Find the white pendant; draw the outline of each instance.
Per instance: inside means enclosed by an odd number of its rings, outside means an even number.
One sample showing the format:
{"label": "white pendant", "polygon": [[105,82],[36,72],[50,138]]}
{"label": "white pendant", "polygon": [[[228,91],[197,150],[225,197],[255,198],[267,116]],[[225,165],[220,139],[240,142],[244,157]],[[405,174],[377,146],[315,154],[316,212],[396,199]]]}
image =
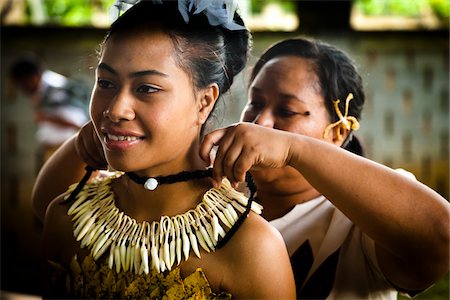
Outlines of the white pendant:
{"label": "white pendant", "polygon": [[155,190],[158,185],[158,181],[154,178],[149,178],[149,180],[148,178],[144,184],[144,187],[148,190]]}

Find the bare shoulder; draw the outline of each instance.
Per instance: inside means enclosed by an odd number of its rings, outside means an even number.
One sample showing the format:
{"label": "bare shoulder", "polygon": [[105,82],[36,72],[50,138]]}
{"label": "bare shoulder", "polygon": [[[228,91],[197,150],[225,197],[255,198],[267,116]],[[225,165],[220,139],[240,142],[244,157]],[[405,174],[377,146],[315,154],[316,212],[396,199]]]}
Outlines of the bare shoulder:
{"label": "bare shoulder", "polygon": [[[260,259],[262,260],[269,259],[273,261],[278,259],[283,260],[288,257],[286,247],[283,239],[281,235],[272,225],[259,215],[251,213],[243,223],[233,238],[233,242],[230,245],[231,250],[238,252],[237,258],[238,257],[246,261]],[[276,257],[272,256],[277,253]]]}
{"label": "bare shoulder", "polygon": [[56,225],[62,225],[66,223],[70,222],[70,218],[67,214],[68,209],[70,204],[66,202],[65,198],[65,194],[62,194],[50,202],[46,212],[44,225],[52,228]]}
{"label": "bare shoulder", "polygon": [[243,223],[241,227],[236,234],[236,240],[241,240],[239,241],[245,242],[245,245],[250,246],[249,244],[259,244],[263,246],[272,247],[285,249],[285,245],[282,237],[278,230],[277,230],[266,220],[262,217],[252,212]]}
{"label": "bare shoulder", "polygon": [[235,235],[224,248],[228,252],[227,256],[231,258],[227,267],[228,273],[233,275],[225,277],[228,285],[236,284],[235,274],[239,274],[239,278],[244,279],[238,281],[238,286],[233,286],[230,290],[238,291],[237,297],[252,298],[264,298],[281,299],[295,298],[295,286],[288,254],[284,242],[280,233],[263,218],[253,213],[251,213],[244,222]]}
{"label": "bare shoulder", "polygon": [[42,245],[43,253],[46,258],[62,263],[70,256],[68,248],[75,244],[75,241],[73,237],[72,227],[73,225],[70,216],[67,215],[68,208],[70,204],[65,202],[64,195],[63,194],[52,201],[48,207],[45,215]]}

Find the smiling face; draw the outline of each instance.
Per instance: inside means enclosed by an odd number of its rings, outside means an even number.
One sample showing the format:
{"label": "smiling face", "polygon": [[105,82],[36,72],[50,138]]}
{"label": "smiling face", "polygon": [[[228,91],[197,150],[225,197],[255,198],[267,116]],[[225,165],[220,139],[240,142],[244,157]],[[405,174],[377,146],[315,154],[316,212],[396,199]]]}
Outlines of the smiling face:
{"label": "smiling face", "polygon": [[91,116],[98,135],[102,143],[107,161],[115,170],[132,171],[150,175],[168,174],[183,170],[192,169],[195,162],[199,160],[193,153],[199,142],[200,125],[198,114],[198,100],[190,76],[177,65],[174,47],[171,39],[159,29],[148,29],[114,34],[106,42],[96,73],[96,81],[91,102]]}
{"label": "smiling face", "polygon": [[[325,128],[331,121],[321,94],[318,79],[313,69],[312,63],[306,59],[294,56],[281,56],[273,59],[266,63],[250,85],[248,102],[241,116],[242,121],[255,123],[263,126],[305,135],[319,139],[323,139],[323,132]],[[262,172],[256,172],[253,176],[272,182],[287,176],[296,177],[301,175],[290,167],[281,169],[266,170]],[[327,141],[332,142],[331,136]]]}

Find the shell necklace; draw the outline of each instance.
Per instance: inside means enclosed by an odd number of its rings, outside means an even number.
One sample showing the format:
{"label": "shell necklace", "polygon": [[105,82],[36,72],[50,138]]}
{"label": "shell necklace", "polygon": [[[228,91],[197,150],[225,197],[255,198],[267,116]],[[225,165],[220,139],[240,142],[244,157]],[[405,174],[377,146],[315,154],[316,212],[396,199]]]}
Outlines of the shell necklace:
{"label": "shell necklace", "polygon": [[[81,248],[88,247],[94,259],[97,260],[109,250],[108,262],[109,268],[114,269],[118,274],[121,270],[133,272],[137,274],[148,273],[151,268],[160,273],[166,270],[171,270],[175,263],[179,264],[183,258],[187,260],[192,250],[197,257],[201,257],[199,246],[209,252],[221,247],[237,229],[251,210],[261,215],[262,206],[252,201],[253,195],[249,199],[232,188],[228,180],[224,179],[220,188],[212,188],[205,193],[200,203],[194,208],[182,214],[171,216],[162,216],[159,221],[148,222],[144,221],[140,223],[120,211],[115,205],[114,194],[111,189],[111,181],[123,175],[120,171],[108,177],[99,178],[81,187],[81,182],[70,187],[66,200],[75,200],[68,210],[67,215],[72,216],[74,237],[81,242]],[[74,190],[78,190],[78,195],[73,195]],[[226,233],[224,227],[229,229]]]}

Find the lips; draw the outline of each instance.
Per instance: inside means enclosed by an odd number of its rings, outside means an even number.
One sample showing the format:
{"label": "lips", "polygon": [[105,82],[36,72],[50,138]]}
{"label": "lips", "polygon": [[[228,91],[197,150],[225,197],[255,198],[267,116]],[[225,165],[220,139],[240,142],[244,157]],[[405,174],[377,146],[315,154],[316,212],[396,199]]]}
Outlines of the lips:
{"label": "lips", "polygon": [[113,135],[114,134],[106,134],[107,138],[113,141],[132,141],[137,140],[142,138],[135,136]]}
{"label": "lips", "polygon": [[102,131],[104,134],[104,142],[107,148],[112,151],[122,151],[127,150],[135,146],[141,142],[144,138],[144,136],[137,133],[123,130],[114,129],[108,128],[110,129],[103,129]]}

